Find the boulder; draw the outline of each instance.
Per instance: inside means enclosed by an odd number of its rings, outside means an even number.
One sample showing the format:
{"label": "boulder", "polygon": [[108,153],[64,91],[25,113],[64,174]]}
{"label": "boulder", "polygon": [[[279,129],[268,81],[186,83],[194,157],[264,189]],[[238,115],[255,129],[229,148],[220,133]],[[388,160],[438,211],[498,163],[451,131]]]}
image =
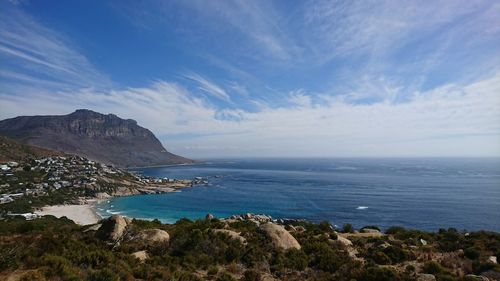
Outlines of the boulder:
{"label": "boulder", "polygon": [[492,270],[487,270],[489,271],[482,272],[481,275],[482,276],[489,278],[489,280],[495,280],[500,281],[500,272]]}
{"label": "boulder", "polygon": [[434,275],[430,274],[418,274],[417,279],[417,281],[436,281],[436,279]]}
{"label": "boulder", "polygon": [[465,275],[465,279],[467,280],[482,281],[489,281],[489,278],[485,277],[486,276],[482,276],[471,274],[467,274],[469,275]]}
{"label": "boulder", "polygon": [[496,256],[489,256],[488,258],[488,262],[491,263],[496,264],[498,263],[497,258]]}
{"label": "boulder", "polygon": [[215,229],[214,232],[217,233],[222,233],[227,235],[231,238],[235,240],[237,240],[241,243],[245,245],[246,243],[246,239],[240,235],[240,233],[231,230],[225,229]]}
{"label": "boulder", "polygon": [[293,248],[298,249],[302,248],[297,241],[283,226],[272,223],[267,223],[260,226],[260,227],[267,235],[272,241],[275,247],[282,248],[285,250]]}
{"label": "boulder", "polygon": [[338,234],[336,242],[337,241],[341,244],[346,247],[351,247],[353,244],[350,240],[342,236],[339,235]]}
{"label": "boulder", "polygon": [[209,214],[206,215],[205,219],[207,220],[211,220],[215,217],[213,215],[209,213]]}
{"label": "boulder", "polygon": [[296,226],[295,228],[297,232],[304,232],[305,230],[305,228],[303,226],[299,225],[300,226]]}
{"label": "boulder", "polygon": [[96,231],[101,227],[101,224],[96,224],[94,225],[93,225],[83,230],[83,232]]}
{"label": "boulder", "polygon": [[139,261],[144,262],[148,257],[147,251],[143,250],[144,251],[138,251],[131,254],[133,256],[139,260]]}
{"label": "boulder", "polygon": [[362,230],[361,228],[361,233],[380,233],[380,231],[376,229],[367,228],[363,228]]}
{"label": "boulder", "polygon": [[170,239],[169,235],[166,231],[158,229],[147,229],[139,232],[133,239],[141,241],[147,244],[151,244],[168,243]]}
{"label": "boulder", "polygon": [[113,215],[107,219],[102,222],[102,224],[96,232],[96,236],[104,240],[116,241],[120,239],[123,235],[125,231],[128,224],[126,220],[122,216],[118,215]]}

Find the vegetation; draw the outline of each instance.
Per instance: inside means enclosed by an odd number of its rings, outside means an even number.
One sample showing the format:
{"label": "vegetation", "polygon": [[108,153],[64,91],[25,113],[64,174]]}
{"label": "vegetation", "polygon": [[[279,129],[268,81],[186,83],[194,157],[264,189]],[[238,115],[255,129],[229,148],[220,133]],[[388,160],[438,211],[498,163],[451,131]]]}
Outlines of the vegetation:
{"label": "vegetation", "polygon": [[[324,223],[318,224],[299,222],[293,227],[303,226],[304,231],[290,231],[301,245],[301,249],[284,250],[275,247],[255,223],[249,220],[237,221],[227,221],[215,219],[191,221],[183,218],[174,224],[163,224],[157,220],[151,221],[134,220],[128,233],[134,233],[153,228],[167,231],[171,235],[168,244],[146,244],[135,239],[125,239],[119,244],[101,240],[91,231],[68,220],[48,216],[30,222],[20,218],[5,218],[0,224],[0,280],[14,271],[23,275],[22,280],[219,280],[258,281],[270,276],[280,280],[416,280],[420,273],[434,274],[438,280],[469,280],[462,277],[471,273],[479,274],[488,270],[499,271],[498,265],[487,263],[487,257],[500,253],[500,234],[482,231],[465,234],[452,229],[431,233],[392,227],[386,231],[391,234],[370,237],[353,234],[342,234],[353,242],[353,247],[342,244],[333,230]],[[213,229],[229,228],[239,233],[246,240],[245,244]],[[145,249],[149,257],[143,262],[133,257],[132,253]],[[429,240],[427,245],[417,245],[422,236]]]}

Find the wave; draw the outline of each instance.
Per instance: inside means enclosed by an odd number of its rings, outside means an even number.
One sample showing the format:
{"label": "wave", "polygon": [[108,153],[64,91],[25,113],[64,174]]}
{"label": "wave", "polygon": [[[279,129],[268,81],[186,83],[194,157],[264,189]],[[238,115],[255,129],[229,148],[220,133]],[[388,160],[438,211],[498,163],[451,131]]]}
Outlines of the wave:
{"label": "wave", "polygon": [[107,208],[106,213],[108,213],[113,215],[117,214],[121,214],[124,212],[119,211],[115,211],[108,209]]}
{"label": "wave", "polygon": [[366,206],[359,206],[355,209],[360,210],[364,210],[370,208]]}

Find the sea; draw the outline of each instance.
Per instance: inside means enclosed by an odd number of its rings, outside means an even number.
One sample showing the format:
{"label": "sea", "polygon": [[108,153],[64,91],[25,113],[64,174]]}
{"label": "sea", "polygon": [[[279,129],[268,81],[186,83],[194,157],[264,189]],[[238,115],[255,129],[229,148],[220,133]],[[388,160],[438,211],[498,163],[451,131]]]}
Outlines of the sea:
{"label": "sea", "polygon": [[192,165],[169,166],[132,169],[135,173],[162,178],[191,179],[198,177],[206,178],[209,183],[166,194],[119,197],[100,202],[96,207],[99,214],[104,217],[116,214],[143,219],[158,219],[165,223],[172,223],[182,218],[195,219],[203,218],[209,213],[217,217],[228,217],[234,214],[254,213],[270,215],[274,218],[303,219],[314,222],[327,221],[339,228],[348,222],[357,228],[369,225],[376,225],[383,229],[393,226],[400,226],[431,231],[451,227],[461,230],[483,230],[500,231],[500,158],[342,158],[322,159],[290,158],[274,159],[230,159],[208,160]]}

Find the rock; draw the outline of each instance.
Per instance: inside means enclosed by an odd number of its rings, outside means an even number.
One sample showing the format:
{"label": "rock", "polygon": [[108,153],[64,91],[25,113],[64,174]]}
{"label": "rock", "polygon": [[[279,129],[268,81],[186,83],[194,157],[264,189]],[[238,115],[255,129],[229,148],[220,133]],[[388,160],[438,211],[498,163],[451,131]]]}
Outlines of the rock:
{"label": "rock", "polygon": [[169,235],[166,231],[158,229],[147,229],[139,232],[134,238],[135,239],[143,242],[147,244],[151,244],[168,243],[170,239]]}
{"label": "rock", "polygon": [[305,231],[305,228],[302,226],[297,226],[295,227],[296,231],[301,233]]}
{"label": "rock", "polygon": [[102,225],[99,228],[96,233],[96,236],[104,240],[118,241],[123,235],[126,229],[127,225],[127,221],[122,216],[118,215],[114,215],[109,218],[103,221]]}
{"label": "rock", "polygon": [[348,239],[339,235],[338,234],[336,242],[337,241],[341,244],[346,247],[349,247],[353,245],[353,243]]}
{"label": "rock", "polygon": [[485,277],[486,276],[482,276],[471,274],[467,274],[469,275],[465,275],[465,279],[467,280],[484,281],[489,281],[489,278]]}
{"label": "rock", "polygon": [[417,279],[417,281],[436,281],[436,279],[434,275],[430,274],[418,274]]}
{"label": "rock", "polygon": [[492,270],[487,270],[489,271],[482,272],[481,275],[482,276],[489,278],[489,280],[495,280],[500,281],[500,272]]}
{"label": "rock", "polygon": [[127,225],[128,225],[132,224],[133,220],[132,219],[128,217],[124,217],[125,222],[126,220]]}
{"label": "rock", "polygon": [[287,224],[286,229],[291,232],[295,232],[298,230],[292,225],[288,225]]}
{"label": "rock", "polygon": [[209,214],[206,215],[205,219],[207,220],[211,220],[215,217],[213,215],[209,213]]}
{"label": "rock", "polygon": [[84,230],[83,231],[83,232],[96,231],[100,228],[102,224],[96,224],[94,225],[93,225],[89,227]]}
{"label": "rock", "polygon": [[427,241],[423,239],[420,239],[421,244],[424,246],[428,245],[427,244]]}
{"label": "rock", "polygon": [[108,193],[102,192],[97,193],[95,194],[95,198],[100,199],[106,199],[111,197]]}
{"label": "rock", "polygon": [[302,248],[297,241],[283,226],[272,223],[267,223],[260,226],[260,227],[271,239],[274,245],[279,248],[283,248],[285,250],[293,248],[298,249]]}
{"label": "rock", "polygon": [[247,213],[243,216],[245,220],[246,219],[249,220],[247,219],[252,219],[253,218],[253,214],[249,213]]}
{"label": "rock", "polygon": [[376,229],[366,228],[362,229],[361,228],[361,233],[380,233],[380,231]]}
{"label": "rock", "polygon": [[144,262],[148,257],[147,251],[143,250],[144,251],[138,251],[131,254],[133,256],[139,260],[139,261]]}
{"label": "rock", "polygon": [[495,256],[491,256],[488,258],[488,262],[491,263],[495,264],[499,263],[497,261],[497,257]]}
{"label": "rock", "polygon": [[246,245],[246,239],[239,234],[242,234],[231,230],[223,229],[215,229],[214,232],[217,233],[222,233],[227,235],[232,238],[232,239],[237,240],[243,244]]}

